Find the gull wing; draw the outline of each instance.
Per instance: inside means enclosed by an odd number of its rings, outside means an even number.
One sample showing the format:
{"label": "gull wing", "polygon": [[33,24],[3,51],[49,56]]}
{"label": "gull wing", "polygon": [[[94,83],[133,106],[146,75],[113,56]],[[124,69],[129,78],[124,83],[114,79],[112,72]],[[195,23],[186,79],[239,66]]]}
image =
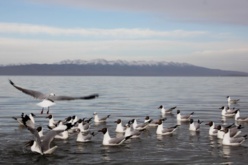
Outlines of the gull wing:
{"label": "gull wing", "polygon": [[181,119],[189,119],[191,116],[192,115],[181,115]]}
{"label": "gull wing", "polygon": [[100,94],[94,94],[86,96],[79,97],[65,96],[50,96],[38,91],[24,88],[17,86],[10,80],[9,81],[12,86],[26,94],[31,96],[37,99],[46,99],[55,101],[56,100],[75,100],[79,99],[88,100],[93,99],[100,96],[98,95]]}
{"label": "gull wing", "polygon": [[109,141],[109,144],[117,145],[120,144],[125,141],[125,137],[119,137],[115,138],[111,138]]}
{"label": "gull wing", "polygon": [[100,118],[99,120],[102,121],[107,120],[108,117],[109,119],[110,115],[108,115],[108,116]]}
{"label": "gull wing", "polygon": [[58,131],[54,130],[49,131],[46,135],[45,135],[41,144],[41,146],[44,152],[45,151],[46,151],[50,149],[50,144],[56,135],[63,132],[65,130],[56,130]]}
{"label": "gull wing", "polygon": [[27,128],[34,136],[35,140],[37,143],[41,152],[45,151],[43,150],[41,140],[37,130],[27,126]]}
{"label": "gull wing", "polygon": [[166,112],[170,112],[174,110],[174,108],[175,110],[177,106],[173,106],[175,107],[172,107],[167,110],[166,111]]}
{"label": "gull wing", "polygon": [[175,126],[163,129],[162,132],[165,133],[169,133],[174,131],[178,126],[178,125]]}
{"label": "gull wing", "polygon": [[10,80],[9,81],[12,86],[26,94],[31,96],[37,99],[45,99],[46,97],[46,95],[41,92],[29,89],[27,89],[17,86]]}
{"label": "gull wing", "polygon": [[55,101],[56,99],[56,101],[69,100],[67,101],[74,100],[81,100],[79,99],[86,100],[94,99],[100,96],[98,95],[100,94],[93,94],[91,95],[79,97],[65,96],[50,96],[47,98]]}
{"label": "gull wing", "polygon": [[241,143],[246,139],[244,137],[240,137],[238,138],[231,138],[230,141],[232,143]]}
{"label": "gull wing", "polygon": [[194,123],[196,130],[200,129],[200,124],[198,123]]}

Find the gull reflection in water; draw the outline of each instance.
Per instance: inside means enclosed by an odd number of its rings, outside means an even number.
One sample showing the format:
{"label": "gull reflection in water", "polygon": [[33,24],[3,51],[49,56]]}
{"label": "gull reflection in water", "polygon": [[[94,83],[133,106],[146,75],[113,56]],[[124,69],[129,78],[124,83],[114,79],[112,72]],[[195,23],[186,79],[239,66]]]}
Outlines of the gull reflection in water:
{"label": "gull reflection in water", "polygon": [[226,158],[230,157],[231,153],[231,147],[229,146],[225,146],[224,144],[223,149],[223,153],[224,157],[228,157]]}

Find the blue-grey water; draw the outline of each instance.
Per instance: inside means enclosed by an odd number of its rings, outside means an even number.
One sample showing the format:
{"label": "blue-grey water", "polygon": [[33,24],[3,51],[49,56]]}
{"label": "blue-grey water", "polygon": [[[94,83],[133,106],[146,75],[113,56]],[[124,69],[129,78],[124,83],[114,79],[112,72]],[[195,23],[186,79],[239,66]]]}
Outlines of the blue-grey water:
{"label": "blue-grey water", "polygon": [[[71,164],[75,163],[86,164],[124,164],[128,163],[147,164],[244,164],[248,162],[247,152],[248,142],[244,142],[241,146],[236,147],[222,146],[221,141],[214,137],[209,136],[208,131],[209,127],[204,124],[209,121],[213,121],[220,125],[223,120],[219,108],[227,104],[226,96],[230,95],[231,97],[241,99],[240,103],[232,106],[241,110],[241,115],[248,115],[248,93],[247,91],[248,77],[74,77],[70,76],[66,77],[34,76],[0,76],[0,110],[1,114],[0,119],[0,164]],[[116,147],[106,147],[102,145],[103,134],[97,134],[90,143],[80,143],[76,142],[76,134],[71,134],[68,140],[59,140],[55,139],[52,145],[58,145],[57,149],[52,155],[44,156],[34,153],[24,146],[25,141],[33,139],[31,133],[19,126],[17,122],[10,117],[15,116],[20,116],[21,112],[28,113],[32,112],[38,115],[36,119],[36,124],[42,126],[47,131],[48,120],[43,116],[39,115],[41,108],[36,105],[39,101],[15,89],[9,84],[8,79],[11,79],[16,85],[49,93],[53,92],[58,95],[67,95],[78,96],[99,93],[100,97],[93,100],[83,100],[58,102],[50,109],[56,120],[63,119],[68,116],[76,115],[80,118],[93,116],[93,112],[98,112],[99,116],[111,115],[107,123],[96,125],[92,123],[91,129],[96,131],[106,126],[110,131],[111,136],[116,136],[114,121],[120,118],[126,123],[129,119],[136,118],[142,123],[146,115],[148,115],[155,120],[161,117],[160,110],[157,109],[159,105],[164,105],[167,107],[176,106],[184,114],[195,112],[194,119],[205,121],[201,126],[201,133],[193,133],[188,130],[189,124],[184,122],[173,135],[167,136],[156,136],[156,128],[148,128],[139,139],[132,139],[127,141],[124,145]],[[163,126],[168,127],[177,124],[176,115],[176,111],[173,115],[168,116]],[[243,134],[248,134],[248,124],[242,123],[246,127],[242,130]],[[230,123],[234,123],[234,118],[228,118],[223,122]]]}

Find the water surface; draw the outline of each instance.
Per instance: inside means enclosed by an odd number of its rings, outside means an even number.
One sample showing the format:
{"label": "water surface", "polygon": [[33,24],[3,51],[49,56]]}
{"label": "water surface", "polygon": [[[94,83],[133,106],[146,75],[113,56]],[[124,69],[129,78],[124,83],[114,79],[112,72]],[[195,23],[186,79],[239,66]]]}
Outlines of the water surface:
{"label": "water surface", "polygon": [[[76,115],[80,118],[93,116],[93,112],[97,112],[101,116],[112,114],[107,123],[98,125],[92,124],[91,130],[96,131],[104,127],[109,128],[111,136],[117,136],[114,131],[116,126],[114,121],[120,118],[126,123],[129,119],[136,118],[142,123],[146,115],[148,115],[155,120],[161,117],[160,112],[157,108],[161,104],[167,107],[176,106],[184,115],[195,111],[194,120],[200,119],[205,122],[213,121],[220,125],[223,121],[219,108],[227,104],[226,96],[229,95],[235,98],[241,99],[240,103],[234,106],[241,110],[241,115],[248,115],[248,98],[246,86],[248,83],[248,78],[244,77],[85,77],[15,76],[2,76],[0,79],[0,110],[1,114],[0,119],[0,164],[8,164],[23,163],[30,164],[70,164],[74,163],[97,164],[113,164],[128,163],[149,164],[153,163],[194,164],[218,164],[222,163],[245,164],[248,162],[247,151],[247,140],[242,146],[234,147],[222,146],[221,142],[215,137],[208,136],[208,126],[202,125],[200,133],[193,133],[188,130],[188,123],[182,123],[174,135],[166,136],[156,136],[156,128],[150,128],[142,133],[141,139],[134,139],[127,141],[124,145],[116,147],[108,147],[102,146],[102,134],[97,134],[91,143],[80,143],[76,142],[76,134],[72,134],[68,140],[55,140],[53,144],[59,146],[53,155],[47,156],[42,156],[36,153],[32,153],[29,149],[24,147],[24,142],[33,138],[27,130],[20,127],[11,117],[14,116],[19,116],[22,112],[39,114],[41,109],[35,105],[38,101],[29,96],[22,93],[11,86],[8,81],[9,78],[18,85],[24,87],[41,91],[48,93],[52,92],[58,95],[66,94],[75,96],[86,95],[94,93],[99,93],[100,97],[93,100],[83,100],[59,102],[51,108],[51,112],[54,116],[56,120],[63,119],[68,116]],[[167,127],[177,124],[176,117],[176,111],[173,115],[169,115],[163,126]],[[38,125],[42,125],[46,131],[47,129],[48,120],[44,116],[36,119]],[[244,124],[245,128],[242,130],[244,134],[248,133],[248,124]],[[229,118],[224,121],[229,124],[234,122],[234,118]]]}

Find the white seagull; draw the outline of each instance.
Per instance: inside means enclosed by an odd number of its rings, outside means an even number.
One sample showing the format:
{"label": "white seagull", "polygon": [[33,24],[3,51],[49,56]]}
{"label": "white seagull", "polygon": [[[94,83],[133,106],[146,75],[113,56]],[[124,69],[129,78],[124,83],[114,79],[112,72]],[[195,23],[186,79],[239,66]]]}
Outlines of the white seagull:
{"label": "white seagull", "polygon": [[78,123],[77,128],[80,129],[80,132],[85,133],[85,132],[89,132],[90,124],[91,123],[86,122],[85,119],[80,119],[76,122]]}
{"label": "white seagull", "polygon": [[145,131],[143,130],[139,130],[133,129],[132,124],[133,123],[128,122],[130,123],[126,124],[126,127],[124,136],[126,137],[131,136],[131,138],[139,138],[141,134],[142,131]]}
{"label": "white seagull", "polygon": [[122,144],[128,139],[132,136],[132,135],[125,137],[124,136],[122,137],[111,138],[110,136],[107,128],[103,128],[97,132],[102,132],[104,135],[103,139],[102,144],[106,146],[117,146]]}
{"label": "white seagull", "polygon": [[138,124],[136,119],[131,119],[133,120],[129,121],[133,123],[132,127],[133,125],[133,129],[139,130],[143,130],[147,128],[152,120],[147,121],[149,122],[143,123]]}
{"label": "white seagull", "polygon": [[57,126],[58,122],[55,122],[54,118],[52,114],[48,115],[46,118],[50,119],[49,120],[48,125],[50,128],[55,128]]}
{"label": "white seagull", "polygon": [[[158,124],[159,120],[155,121],[150,118],[149,116],[146,116],[144,122],[145,123],[147,123],[148,122],[150,127],[154,127],[158,126]],[[164,121],[166,118],[163,118]]]}
{"label": "white seagull", "polygon": [[94,117],[94,122],[99,123],[106,122],[106,120],[111,116],[109,115],[105,116],[107,117],[101,117],[101,118],[97,115],[99,114],[95,112],[93,113]]}
{"label": "white seagull", "polygon": [[118,120],[114,122],[117,124],[116,127],[115,132],[120,133],[124,133],[126,128],[126,127],[123,126],[122,121],[123,120],[119,119]]}
{"label": "white seagull", "polygon": [[[22,112],[21,117],[11,117],[18,122],[21,126],[24,126],[23,120],[25,116],[24,117],[24,112],[23,114]],[[37,116],[32,113],[31,112],[28,116],[30,120],[30,125],[31,123],[32,127],[35,127],[35,121],[34,117]]]}
{"label": "white seagull", "polygon": [[63,96],[57,96],[53,93],[49,94],[48,95],[43,93],[39,91],[23,88],[14,84],[10,79],[9,81],[12,86],[26,94],[31,96],[37,99],[42,100],[43,100],[42,102],[38,103],[38,105],[44,107],[48,107],[54,105],[54,102],[57,101],[61,101],[68,100],[66,101],[82,99],[85,100],[93,99],[99,96],[98,94],[94,94],[86,96],[81,96],[77,97],[69,96],[61,95]]}
{"label": "white seagull", "polygon": [[200,131],[200,124],[203,122],[199,120],[196,122],[195,123],[193,119],[190,119],[190,123],[189,128],[190,131]]}
{"label": "white seagull", "polygon": [[217,128],[218,132],[217,130],[217,138],[219,139],[223,139],[225,133],[224,132],[225,127],[220,125],[218,125]]}
{"label": "white seagull", "polygon": [[41,155],[48,154],[52,154],[55,150],[57,147],[58,146],[53,146],[52,149],[50,145],[56,135],[65,130],[61,130],[57,131],[52,130],[46,133],[42,138],[42,141],[41,138],[37,130],[38,129],[33,128],[30,124],[30,118],[26,115],[24,118],[24,124],[28,130],[32,133],[35,139],[36,140],[32,140],[26,143],[26,147],[27,146],[31,147],[31,151],[34,152],[40,153]]}
{"label": "white seagull", "polygon": [[241,117],[240,114],[240,110],[239,109],[235,111],[235,120],[241,122],[248,122],[248,116],[244,117]]}
{"label": "white seagull", "polygon": [[96,134],[94,132],[90,132],[84,133],[79,130],[81,129],[77,129],[78,134],[77,137],[76,141],[79,142],[85,142],[83,143],[88,142],[90,142],[93,136],[94,137]]}
{"label": "white seagull", "polygon": [[167,135],[171,134],[177,129],[179,125],[174,125],[176,126],[165,128],[163,126],[163,121],[161,118],[158,123],[158,128],[157,126],[156,134],[161,135]]}
{"label": "white seagull", "polygon": [[210,122],[206,124],[206,125],[210,126],[209,131],[209,135],[213,136],[217,136],[218,130],[216,126],[215,128],[215,123],[212,121],[210,121]]}
{"label": "white seagull", "polygon": [[226,128],[224,130],[225,135],[224,133],[224,135],[222,143],[223,145],[234,146],[238,146],[242,144],[247,138],[247,135],[245,135],[241,137],[231,137],[230,134],[230,129]]}
{"label": "white seagull", "polygon": [[236,110],[231,110],[229,107],[223,106],[220,108],[218,108],[222,110],[221,115],[222,113],[222,116],[228,117],[232,117],[236,114],[234,113],[235,111]]}
{"label": "white seagull", "polygon": [[176,109],[176,106],[172,107],[168,109],[164,109],[166,108],[162,105],[161,105],[157,108],[161,110],[161,113],[163,116],[167,114],[171,114],[174,109]]}
{"label": "white seagull", "polygon": [[191,118],[194,113],[195,112],[193,112],[188,115],[181,115],[180,110],[177,110],[177,120],[180,121],[190,121]]}
{"label": "white seagull", "polygon": [[227,96],[227,100],[229,104],[236,104],[241,100],[239,99],[231,99],[231,97],[229,96]]}

